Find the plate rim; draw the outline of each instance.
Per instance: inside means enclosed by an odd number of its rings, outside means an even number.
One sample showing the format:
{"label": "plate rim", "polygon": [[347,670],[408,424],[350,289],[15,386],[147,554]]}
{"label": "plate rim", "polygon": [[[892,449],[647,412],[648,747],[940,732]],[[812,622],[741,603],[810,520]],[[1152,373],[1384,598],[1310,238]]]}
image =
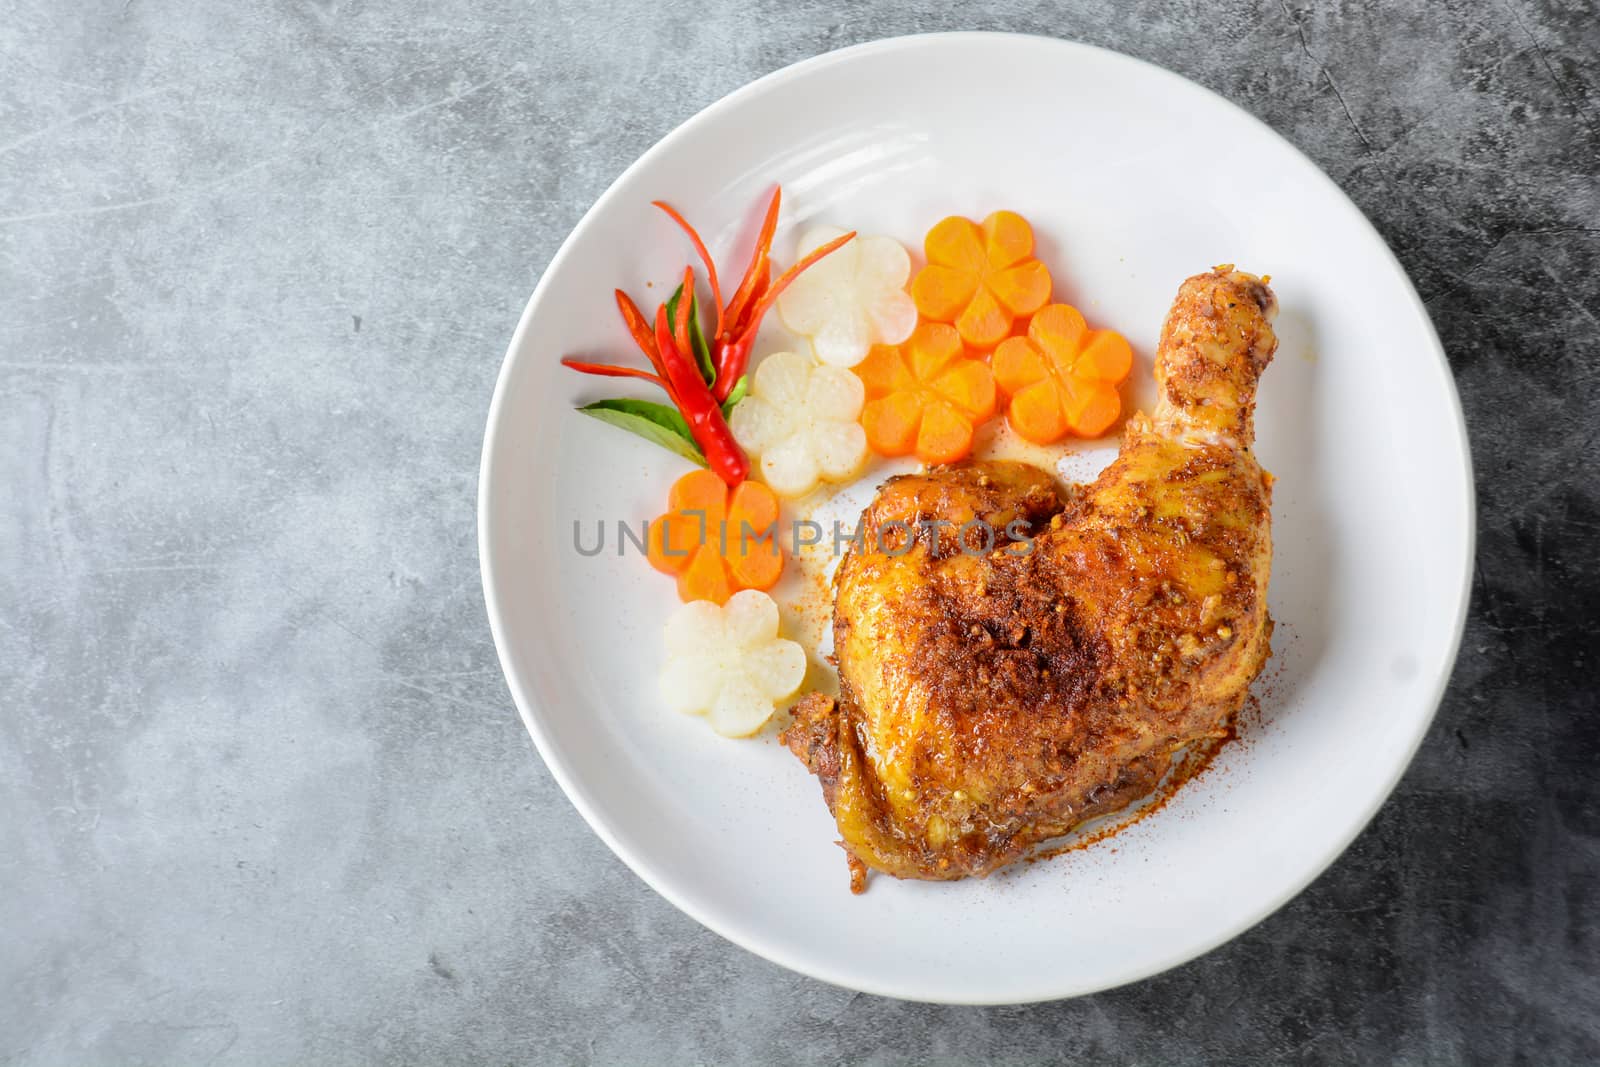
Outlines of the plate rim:
{"label": "plate rim", "polygon": [[[786,969],[844,989],[915,1002],[976,1006],[1039,1003],[1106,991],[1149,978],[1204,956],[1268,919],[1304,891],[1344,855],[1394,793],[1433,724],[1457,664],[1470,605],[1477,531],[1475,470],[1456,379],[1433,322],[1409,274],[1363,210],[1311,157],[1253,113],[1200,83],[1150,61],[1093,44],[1035,34],[988,31],[951,31],[902,35],[858,43],[797,61],[738,87],[679,123],[618,174],[576,223],[540,275],[503,355],[488,411],[478,475],[477,544],[485,607],[500,669],[524,725],[551,775],[590,828],[637,877],[680,911],[724,939]],[[539,705],[509,666],[508,647],[489,547],[494,505],[489,489],[495,461],[493,446],[504,414],[509,373],[546,291],[548,280],[572,253],[578,239],[619,194],[619,188],[693,128],[789,80],[838,63],[882,53],[964,40],[992,45],[996,42],[1090,53],[1143,68],[1145,74],[1179,82],[1239,116],[1308,164],[1316,179],[1347,204],[1389,261],[1422,325],[1454,421],[1465,521],[1460,532],[1463,563],[1447,656],[1434,683],[1426,714],[1419,718],[1392,773],[1324,859],[1252,916],[1223,928],[1198,944],[1100,984],[1045,985],[1025,998],[947,995],[875,980],[844,967],[813,966],[788,958],[782,947],[754,933],[736,931],[653,876],[642,861],[623,848],[604,820],[597,817],[572,771],[552,755],[552,749],[532,709]]]}

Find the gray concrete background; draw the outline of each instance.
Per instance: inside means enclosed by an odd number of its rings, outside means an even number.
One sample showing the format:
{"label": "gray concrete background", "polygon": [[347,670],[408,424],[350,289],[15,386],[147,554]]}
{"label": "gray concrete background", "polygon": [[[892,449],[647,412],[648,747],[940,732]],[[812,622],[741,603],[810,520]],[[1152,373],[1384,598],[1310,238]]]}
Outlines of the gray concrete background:
{"label": "gray concrete background", "polygon": [[[1600,1060],[1600,821],[1595,609],[1600,600],[1600,192],[1600,19],[1592,2],[1161,2],[848,4],[824,0],[580,3],[317,0],[239,2],[0,0],[0,1062],[26,1064],[602,1062],[1467,1061]],[[1296,902],[1229,946],[1161,978],[1077,1002],[988,1010],[915,1006],[847,993],[779,970],[706,932],[649,891],[588,831],[534,754],[503,686],[483,614],[474,541],[475,478],[484,414],[505,341],[538,274],[579,216],[621,169],[683,118],[761,73],[842,45],[901,32],[988,27],[1059,35],[1123,50],[1175,69],[1252,110],[1310,154],[1371,216],[1410,270],[1441,331],[1464,396],[1479,474],[1480,564],[1463,656],[1438,722],[1396,797],[1344,858]]]}

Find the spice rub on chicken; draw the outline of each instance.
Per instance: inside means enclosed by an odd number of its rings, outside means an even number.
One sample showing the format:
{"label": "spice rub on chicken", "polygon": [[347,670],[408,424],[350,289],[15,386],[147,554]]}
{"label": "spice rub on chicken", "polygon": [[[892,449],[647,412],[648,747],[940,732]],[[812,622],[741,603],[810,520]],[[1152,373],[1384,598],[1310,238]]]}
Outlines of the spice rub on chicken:
{"label": "spice rub on chicken", "polygon": [[969,463],[889,480],[863,514],[864,539],[842,560],[836,578],[834,641],[841,682],[838,700],[814,693],[799,702],[784,741],[819,779],[860,889],[862,865],[903,878],[952,879],[989,873],[1095,816],[1119,809],[1153,789],[1184,745],[1226,732],[1269,654],[1270,477],[1251,454],[1256,381],[1275,351],[1273,295],[1261,279],[1225,266],[1184,281],[1163,328],[1154,370],[1160,398],[1153,413],[1130,418],[1119,457],[1090,485],[1062,488],[1044,471],[1020,463]]}

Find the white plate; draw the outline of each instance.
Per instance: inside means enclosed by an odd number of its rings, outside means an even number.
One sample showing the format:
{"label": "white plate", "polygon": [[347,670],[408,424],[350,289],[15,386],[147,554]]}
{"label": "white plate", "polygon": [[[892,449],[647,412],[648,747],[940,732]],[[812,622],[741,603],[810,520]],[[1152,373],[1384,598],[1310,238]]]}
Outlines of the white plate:
{"label": "white plate", "polygon": [[[1001,1004],[1089,993],[1168,969],[1228,940],[1288,901],[1345,848],[1391,791],[1428,727],[1452,665],[1467,605],[1473,534],[1471,467],[1458,400],[1437,338],[1405,274],[1360,212],[1306,158],[1249,115],[1172,73],[1095,48],[1029,37],[964,34],[896,39],[844,50],[772,74],[713,105],[662,140],[612,185],[575,229],[542,278],[511,341],[489,414],[480,483],[480,550],[489,619],[512,694],[550,770],[597,833],[652,887],[715,932],[786,967],[860,991],[928,1001]],[[648,203],[665,197],[698,224],[726,273],[740,272],[766,192],[776,180],[786,192],[776,251],[787,261],[798,225],[817,220],[894,235],[920,253],[920,235],[941,216],[1013,208],[1032,220],[1059,294],[1135,344],[1135,401],[1148,402],[1150,357],[1167,307],[1184,277],[1225,261],[1271,276],[1281,304],[1279,352],[1260,389],[1258,456],[1275,475],[1274,657],[1260,683],[1262,718],[1164,809],[1106,843],[984,880],[932,885],[878,877],[855,899],[815,780],[771,738],[732,743],[660,708],[654,694],[662,622],[675,604],[672,584],[636,556],[583,558],[574,548],[574,525],[654,517],[683,461],[570,410],[573,403],[620,391],[557,366],[564,352],[608,353],[636,362],[610,299],[617,285],[656,303],[691,256],[684,240]]]}

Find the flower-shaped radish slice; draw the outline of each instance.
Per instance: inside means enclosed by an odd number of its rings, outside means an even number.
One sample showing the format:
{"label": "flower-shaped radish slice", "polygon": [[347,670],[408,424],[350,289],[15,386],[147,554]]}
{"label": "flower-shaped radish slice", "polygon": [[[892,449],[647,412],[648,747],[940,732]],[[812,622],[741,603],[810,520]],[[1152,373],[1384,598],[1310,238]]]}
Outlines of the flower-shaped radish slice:
{"label": "flower-shaped radish slice", "polygon": [[726,737],[744,737],[755,733],[772,717],[777,703],[795,693],[806,673],[806,655],[798,643],[778,636],[779,614],[775,602],[765,593],[747,589],[733,595],[723,607],[708,601],[697,601],[681,606],[669,619],[665,628],[666,658],[659,681],[660,694],[670,709],[683,713],[706,716],[714,731]]}
{"label": "flower-shaped radish slice", "polygon": [[736,440],[759,460],[759,468],[766,483],[779,496],[793,498],[806,494],[820,481],[843,481],[855,476],[867,457],[866,435],[857,421],[865,399],[861,380],[845,368],[817,364],[799,353],[777,352],[762,360],[754,373],[748,394],[734,409],[729,423]]}
{"label": "flower-shaped radish slice", "polygon": [[[917,308],[904,288],[911,272],[908,252],[895,240],[880,236],[858,236],[808,269],[778,296],[777,306],[782,321],[792,331],[810,338],[816,357],[827,366],[851,367],[863,360],[874,344],[899,344],[909,336],[917,322]],[[798,252],[801,257],[848,232],[831,226],[814,226],[801,235]]]}

